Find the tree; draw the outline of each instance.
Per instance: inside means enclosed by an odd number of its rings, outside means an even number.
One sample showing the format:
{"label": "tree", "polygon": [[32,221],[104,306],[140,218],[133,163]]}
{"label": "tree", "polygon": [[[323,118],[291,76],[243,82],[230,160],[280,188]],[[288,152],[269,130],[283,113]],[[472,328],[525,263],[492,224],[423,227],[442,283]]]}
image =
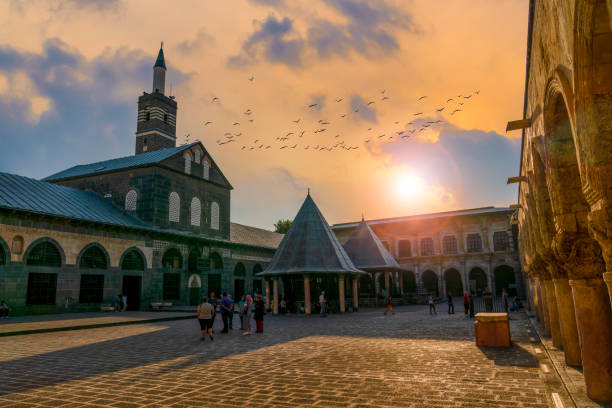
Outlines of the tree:
{"label": "tree", "polygon": [[284,219],[280,219],[279,221],[274,224],[275,232],[285,234],[289,229],[292,223],[292,221],[288,219],[282,220]]}

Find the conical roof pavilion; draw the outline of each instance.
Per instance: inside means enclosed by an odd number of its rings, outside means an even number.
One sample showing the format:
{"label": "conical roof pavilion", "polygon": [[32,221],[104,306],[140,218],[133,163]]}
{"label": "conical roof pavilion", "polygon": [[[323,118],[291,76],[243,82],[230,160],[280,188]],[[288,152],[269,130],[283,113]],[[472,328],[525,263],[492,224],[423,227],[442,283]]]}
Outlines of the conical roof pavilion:
{"label": "conical roof pavilion", "polygon": [[390,271],[402,269],[393,256],[388,251],[363,218],[355,231],[343,245],[346,252],[350,257],[356,267],[366,271],[382,271],[386,270]]}
{"label": "conical roof pavilion", "polygon": [[356,268],[338,240],[309,194],[305,200],[279,246],[266,270],[257,275],[262,276],[274,276],[292,274],[358,274],[362,275],[367,273]]}

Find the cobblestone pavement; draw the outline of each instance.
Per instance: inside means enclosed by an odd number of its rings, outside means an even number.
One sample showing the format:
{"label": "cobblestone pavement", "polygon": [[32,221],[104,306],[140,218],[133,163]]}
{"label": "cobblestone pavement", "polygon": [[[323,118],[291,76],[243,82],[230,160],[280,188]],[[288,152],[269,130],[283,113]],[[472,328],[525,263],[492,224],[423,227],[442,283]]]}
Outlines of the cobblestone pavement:
{"label": "cobblestone pavement", "polygon": [[423,306],[399,307],[395,316],[382,316],[382,309],[328,317],[266,316],[266,333],[242,337],[237,317],[234,331],[221,335],[218,318],[214,341],[201,341],[196,319],[0,338],[0,406],[89,407],[294,407],[298,406],[347,407],[556,407],[553,399],[572,407],[555,373],[542,371],[540,364],[547,359],[530,332],[530,324],[524,314],[512,315],[511,328],[515,345],[510,349],[477,348],[473,339],[473,321],[464,319],[461,314],[429,316]]}

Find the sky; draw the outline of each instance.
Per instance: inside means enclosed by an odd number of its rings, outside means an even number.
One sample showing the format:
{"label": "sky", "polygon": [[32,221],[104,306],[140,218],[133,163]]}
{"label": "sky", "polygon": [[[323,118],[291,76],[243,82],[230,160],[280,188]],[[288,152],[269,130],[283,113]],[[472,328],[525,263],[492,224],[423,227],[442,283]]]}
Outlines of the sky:
{"label": "sky", "polygon": [[134,154],[137,98],[143,91],[151,92],[153,63],[162,40],[167,64],[166,93],[174,95],[178,103],[177,134],[179,144],[200,140],[233,186],[231,220],[268,229],[279,219],[293,219],[308,190],[330,224],[369,219],[488,206],[507,206],[517,200],[516,185],[506,185],[506,178],[518,174],[520,157],[520,132],[505,133],[505,122],[521,118],[524,87],[528,0],[235,0],[229,1],[189,0],[178,1],[138,0],[11,0],[0,3],[0,171],[40,178],[72,166]]}

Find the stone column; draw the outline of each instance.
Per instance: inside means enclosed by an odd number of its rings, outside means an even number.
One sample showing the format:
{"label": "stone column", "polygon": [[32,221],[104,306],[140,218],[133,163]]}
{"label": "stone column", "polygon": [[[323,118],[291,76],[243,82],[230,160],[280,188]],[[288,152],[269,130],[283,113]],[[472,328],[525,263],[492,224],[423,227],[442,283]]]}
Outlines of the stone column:
{"label": "stone column", "polygon": [[310,316],[311,312],[310,289],[310,281],[308,276],[304,276],[304,302],[305,314]]}
{"label": "stone column", "polygon": [[541,310],[542,322],[544,330],[544,334],[547,336],[551,336],[550,323],[550,316],[548,312],[548,305],[545,287],[545,281],[541,279],[539,287],[539,291],[541,302],[540,301]]}
{"label": "stone column", "polygon": [[268,279],[265,279],[265,287],[266,305],[266,310],[270,310],[270,284]]}
{"label": "stone column", "polygon": [[606,272],[603,274],[603,278],[607,285],[611,304],[612,304],[612,272]]}
{"label": "stone column", "polygon": [[278,278],[274,278],[273,281],[273,314],[278,314],[279,307],[278,290]]}
{"label": "stone column", "polygon": [[546,292],[547,307],[549,318],[552,341],[553,346],[557,348],[563,348],[563,343],[562,336],[560,328],[559,316],[557,308],[557,301],[556,299],[554,282],[552,280],[544,281],[544,288]]}
{"label": "stone column", "polygon": [[563,341],[563,348],[565,355],[566,364],[573,366],[582,366],[579,338],[577,329],[572,292],[567,278],[556,278],[554,283],[561,334]]}
{"label": "stone column", "polygon": [[358,310],[358,278],[359,277],[355,276],[352,281],[353,304],[353,308],[355,312]]}
{"label": "stone column", "polygon": [[345,313],[345,294],[344,281],[344,277],[340,276],[338,280],[339,292],[339,308],[341,313]]}
{"label": "stone column", "polygon": [[612,402],[612,310],[609,296],[606,286],[601,278],[590,279],[570,280],[569,283],[572,289],[577,325],[580,341],[584,377],[588,396],[596,401],[605,402]]}
{"label": "stone column", "polygon": [[386,271],[384,273],[384,280],[385,286],[386,296],[389,297],[391,296],[389,288],[390,288],[390,278],[389,273],[390,272]]}
{"label": "stone column", "polygon": [[399,291],[402,296],[403,294],[403,277],[404,273],[405,272],[401,271],[399,273]]}

